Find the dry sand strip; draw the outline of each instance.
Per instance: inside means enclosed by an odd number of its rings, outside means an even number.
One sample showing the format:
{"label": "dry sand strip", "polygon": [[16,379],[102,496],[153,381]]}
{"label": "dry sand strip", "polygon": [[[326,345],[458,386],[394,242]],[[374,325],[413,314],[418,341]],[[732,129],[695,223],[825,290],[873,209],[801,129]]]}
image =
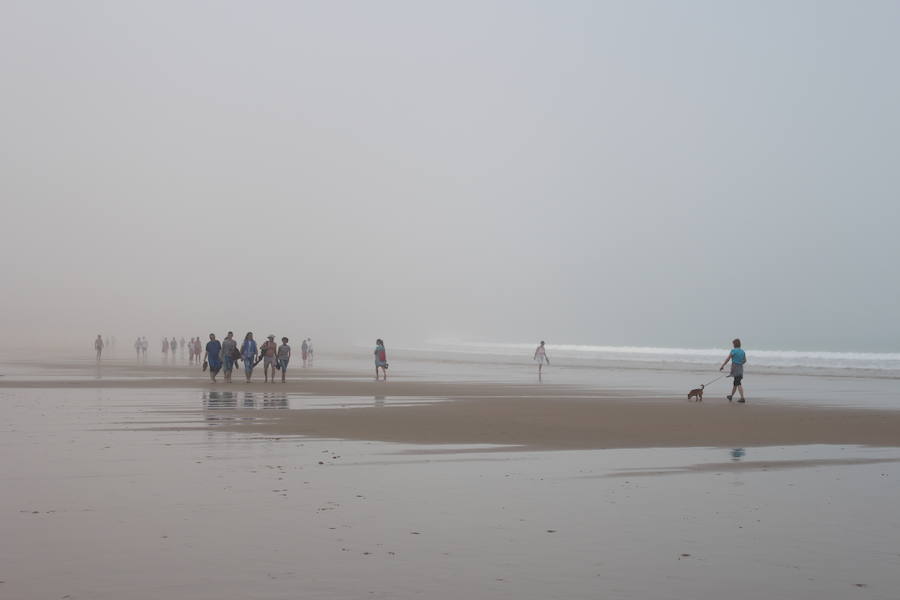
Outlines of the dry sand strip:
{"label": "dry sand strip", "polygon": [[[524,450],[550,450],[655,447],[739,447],[820,444],[900,447],[900,411],[886,411],[765,405],[703,404],[645,399],[522,397],[512,398],[472,397],[431,404],[341,409],[258,411],[254,420],[247,420],[247,410],[214,411],[219,418],[213,426],[223,430],[278,436],[294,435],[416,444],[497,444]],[[233,421],[230,416],[245,418]]]}

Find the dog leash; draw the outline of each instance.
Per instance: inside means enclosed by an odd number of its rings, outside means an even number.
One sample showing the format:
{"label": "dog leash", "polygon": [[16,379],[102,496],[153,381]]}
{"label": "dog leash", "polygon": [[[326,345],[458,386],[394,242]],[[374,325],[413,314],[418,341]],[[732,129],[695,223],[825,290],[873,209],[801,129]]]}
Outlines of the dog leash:
{"label": "dog leash", "polygon": [[723,374],[721,375],[707,383],[703,384],[703,387],[705,387],[713,383],[726,376],[727,375]]}

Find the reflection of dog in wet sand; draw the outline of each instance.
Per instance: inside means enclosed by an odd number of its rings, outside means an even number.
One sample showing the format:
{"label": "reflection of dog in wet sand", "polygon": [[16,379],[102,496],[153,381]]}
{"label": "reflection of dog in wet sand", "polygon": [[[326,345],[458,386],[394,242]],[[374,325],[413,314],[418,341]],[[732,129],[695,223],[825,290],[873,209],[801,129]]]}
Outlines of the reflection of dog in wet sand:
{"label": "reflection of dog in wet sand", "polygon": [[692,389],[688,394],[688,400],[696,396],[696,401],[698,402],[702,401],[703,397],[703,392],[705,385],[701,385],[700,388]]}

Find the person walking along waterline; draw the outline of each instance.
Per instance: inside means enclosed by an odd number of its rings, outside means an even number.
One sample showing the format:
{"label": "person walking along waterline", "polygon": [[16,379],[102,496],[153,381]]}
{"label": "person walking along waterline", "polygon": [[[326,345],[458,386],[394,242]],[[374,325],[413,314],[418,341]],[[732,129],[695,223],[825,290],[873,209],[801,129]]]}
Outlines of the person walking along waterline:
{"label": "person walking along waterline", "polygon": [[[281,373],[281,382],[285,384],[286,370],[288,366],[291,355],[291,349],[288,343],[289,339],[286,337],[282,337],[282,345],[278,347],[277,354],[277,363]],[[273,374],[273,380],[274,378],[274,372]]]}
{"label": "person walking along waterline", "polygon": [[237,343],[233,336],[233,332],[229,331],[222,343],[222,355],[224,371],[224,380],[227,384],[232,382],[232,374],[235,363],[240,356],[240,352],[237,347]]}
{"label": "person walking along waterline", "polygon": [[99,361],[101,360],[101,356],[104,346],[104,342],[100,334],[98,334],[94,342],[94,348],[96,352],[96,360]]}
{"label": "person walking along waterline", "polygon": [[721,366],[719,371],[722,371],[727,363],[731,361],[731,367],[729,377],[733,377],[733,388],[731,394],[726,396],[730,403],[733,399],[736,390],[740,392],[740,398],[737,402],[742,403],[746,402],[742,385],[743,373],[743,368],[746,363],[746,354],[741,347],[741,341],[738,337],[733,340],[733,348]]}
{"label": "person walking along waterline", "polygon": [[220,342],[216,340],[214,334],[210,332],[209,337],[210,341],[206,345],[204,358],[204,362],[208,364],[208,367],[211,381],[215,383],[216,381],[216,376],[221,368],[222,364],[220,357],[222,346]]}
{"label": "person walking along waterline", "polygon": [[549,358],[546,353],[545,342],[541,341],[534,354],[533,358],[538,364],[538,369],[539,379],[542,375],[542,368],[545,363],[549,365],[550,363]]}
{"label": "person walking along waterline", "polygon": [[385,382],[386,380],[386,373],[388,366],[385,347],[383,340],[379,338],[376,341],[376,346],[374,351],[375,361],[376,382],[379,380],[379,367],[382,371]]}
{"label": "person walking along waterline", "polygon": [[251,382],[252,372],[255,364],[255,360],[258,353],[257,345],[253,337],[252,332],[248,332],[246,335],[241,348],[241,354],[244,365],[245,375],[247,383]]}
{"label": "person walking along waterline", "polygon": [[277,346],[274,334],[270,334],[267,339],[260,347],[260,352],[263,358],[265,382],[269,382],[269,372],[271,368],[271,382],[275,383],[275,371]]}

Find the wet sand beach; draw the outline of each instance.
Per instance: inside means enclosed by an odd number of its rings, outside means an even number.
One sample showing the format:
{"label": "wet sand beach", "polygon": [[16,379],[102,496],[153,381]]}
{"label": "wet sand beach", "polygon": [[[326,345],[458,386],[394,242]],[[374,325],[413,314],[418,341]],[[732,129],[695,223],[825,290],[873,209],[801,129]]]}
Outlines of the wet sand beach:
{"label": "wet sand beach", "polygon": [[[222,394],[251,392],[297,396],[372,398],[372,403],[347,410],[337,407],[325,410],[269,412],[262,418],[243,419],[244,411],[221,411],[223,430],[281,436],[296,435],[415,444],[483,444],[544,450],[656,447],[716,446],[721,447],[820,444],[900,446],[900,411],[809,405],[784,404],[776,400],[752,401],[743,405],[707,395],[704,402],[688,402],[686,398],[632,390],[609,389],[596,385],[531,384],[429,381],[413,378],[376,382],[352,371],[310,369],[293,371],[289,383],[265,384],[258,373],[249,385],[237,371],[232,384],[210,383],[191,368],[153,365],[141,372],[130,365],[106,365],[106,379],[22,381],[0,381],[0,387],[63,389],[198,389]],[[385,412],[374,400],[378,398],[429,398],[437,401],[396,406]]]}
{"label": "wet sand beach", "polygon": [[338,368],[297,372],[291,384],[208,384],[195,369],[104,364],[99,380],[92,365],[59,363],[44,382],[21,370],[0,380],[0,401],[3,405],[0,513],[0,597],[94,599],[384,598],[625,599],[894,598],[900,561],[900,524],[894,507],[900,492],[899,411],[784,403],[771,396],[741,407],[713,397],[700,405],[653,391],[579,384],[470,381],[451,383],[425,373],[376,384],[361,370]]}

